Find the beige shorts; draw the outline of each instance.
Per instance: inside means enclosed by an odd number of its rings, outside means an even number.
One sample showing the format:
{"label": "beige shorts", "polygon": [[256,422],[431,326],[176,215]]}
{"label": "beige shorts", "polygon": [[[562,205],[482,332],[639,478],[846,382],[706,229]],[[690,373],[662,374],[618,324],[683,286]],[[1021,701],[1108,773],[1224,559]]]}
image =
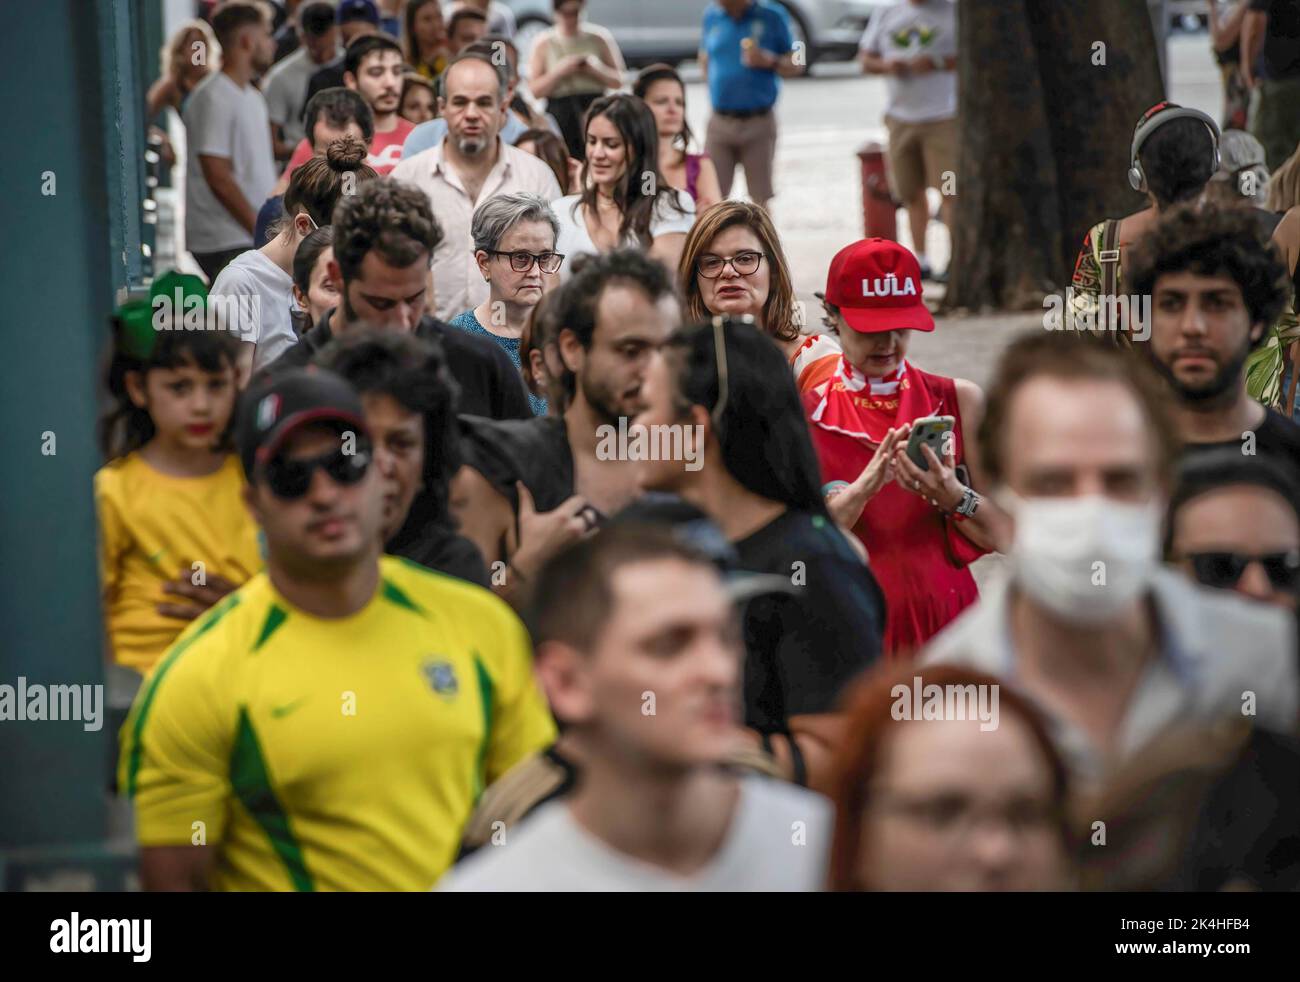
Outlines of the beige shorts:
{"label": "beige shorts", "polygon": [[955,174],[958,154],[958,122],[956,118],[925,122],[905,122],[886,117],[889,139],[888,159],[891,185],[897,197],[905,204],[930,187],[943,190],[945,171]]}

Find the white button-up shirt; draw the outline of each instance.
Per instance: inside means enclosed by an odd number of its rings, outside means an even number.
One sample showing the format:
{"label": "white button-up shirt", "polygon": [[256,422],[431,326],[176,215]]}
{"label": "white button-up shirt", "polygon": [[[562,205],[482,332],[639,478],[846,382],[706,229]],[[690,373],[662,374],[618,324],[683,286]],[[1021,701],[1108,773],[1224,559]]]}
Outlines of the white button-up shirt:
{"label": "white button-up shirt", "polygon": [[486,177],[477,200],[472,202],[456,170],[444,158],[445,140],[434,147],[402,161],[391,172],[391,178],[415,184],[430,197],[433,213],[443,232],[443,238],[433,255],[433,272],[435,291],[434,313],[439,319],[448,320],[487,301],[489,288],[477,266],[471,232],[473,210],[494,195],[524,192],[535,193],[550,203],[561,196],[560,186],[549,166],[540,159],[503,142],[498,138],[496,163]]}

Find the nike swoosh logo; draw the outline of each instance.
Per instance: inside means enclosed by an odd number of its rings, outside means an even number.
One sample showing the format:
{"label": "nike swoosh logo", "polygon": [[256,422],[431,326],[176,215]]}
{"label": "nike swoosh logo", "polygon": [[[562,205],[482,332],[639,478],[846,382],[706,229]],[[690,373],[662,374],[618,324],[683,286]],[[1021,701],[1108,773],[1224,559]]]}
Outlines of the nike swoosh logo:
{"label": "nike swoosh logo", "polygon": [[275,719],[281,718],[289,714],[298,708],[305,700],[299,699],[292,702],[279,706],[273,706],[271,709],[271,716]]}

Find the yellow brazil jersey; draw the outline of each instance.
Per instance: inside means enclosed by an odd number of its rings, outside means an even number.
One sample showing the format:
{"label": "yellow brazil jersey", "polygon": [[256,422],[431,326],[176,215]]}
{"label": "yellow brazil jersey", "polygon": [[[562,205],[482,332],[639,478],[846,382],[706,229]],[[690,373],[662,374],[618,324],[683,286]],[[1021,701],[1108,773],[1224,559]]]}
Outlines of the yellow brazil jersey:
{"label": "yellow brazil jersey", "polygon": [[155,606],[162,601],[184,602],[162,592],[163,582],[178,578],[183,563],[193,576],[195,563],[201,562],[204,575],[216,574],[241,584],[262,568],[257,527],[241,498],[244,479],[238,458],[232,454],[215,474],[194,478],[173,477],[156,471],[136,451],[103,467],[95,476],[95,494],[100,533],[100,572],[108,635],[115,662],[147,672],[188,623],[159,614]]}
{"label": "yellow brazil jersey", "polygon": [[120,786],[135,799],[137,838],[142,847],[205,843],[218,848],[212,888],[234,890],[427,890],[455,860],[462,829],[484,787],[518,761],[554,741],[554,725],[532,672],[532,652],[526,630],[510,608],[487,590],[392,557],[381,558],[379,589],[364,609],[346,619],[318,619],[291,606],[261,573],[198,620],[173,646],[141,689],[121,734]]}

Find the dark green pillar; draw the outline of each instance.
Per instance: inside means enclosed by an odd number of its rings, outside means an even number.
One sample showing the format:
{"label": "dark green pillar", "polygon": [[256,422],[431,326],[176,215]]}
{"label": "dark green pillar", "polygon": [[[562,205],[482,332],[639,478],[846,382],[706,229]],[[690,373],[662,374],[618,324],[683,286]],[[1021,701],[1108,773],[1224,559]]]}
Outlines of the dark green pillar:
{"label": "dark green pillar", "polygon": [[[0,36],[0,91],[7,93],[8,139],[4,153],[5,193],[0,198],[3,356],[0,360],[0,597],[0,684],[102,684],[104,675],[92,479],[100,461],[94,440],[108,315],[123,288],[140,285],[143,110],[137,66],[140,16],[158,17],[157,4],[118,0],[44,0],[11,8]],[[115,738],[104,702],[103,729],[89,733],[81,722],[0,721],[0,884],[12,889],[39,880],[77,886],[85,881],[67,878],[76,869],[99,876],[111,865],[104,851],[107,763]]]}

